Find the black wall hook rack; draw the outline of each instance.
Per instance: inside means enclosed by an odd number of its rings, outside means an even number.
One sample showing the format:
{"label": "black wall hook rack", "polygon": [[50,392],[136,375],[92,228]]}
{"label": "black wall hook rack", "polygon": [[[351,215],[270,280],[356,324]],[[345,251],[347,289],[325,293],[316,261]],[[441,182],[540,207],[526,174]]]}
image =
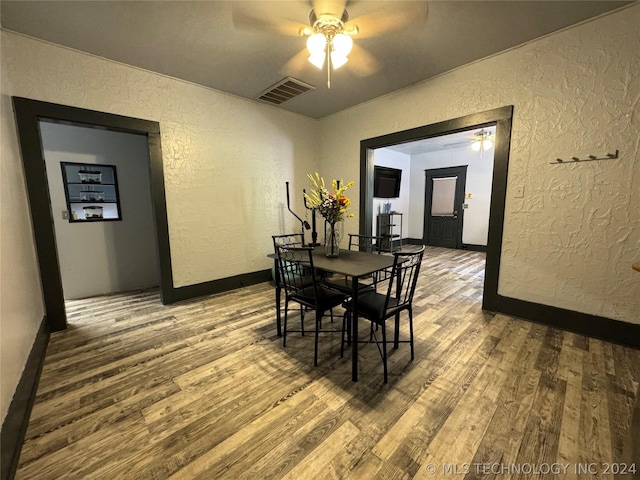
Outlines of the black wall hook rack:
{"label": "black wall hook rack", "polygon": [[568,160],[560,159],[562,158],[557,158],[554,162],[550,162],[550,164],[563,164],[578,163],[592,161],[608,160],[615,159],[619,158],[619,150],[616,149],[614,154],[608,153],[603,157],[598,157],[594,155],[590,155],[586,158],[572,157]]}

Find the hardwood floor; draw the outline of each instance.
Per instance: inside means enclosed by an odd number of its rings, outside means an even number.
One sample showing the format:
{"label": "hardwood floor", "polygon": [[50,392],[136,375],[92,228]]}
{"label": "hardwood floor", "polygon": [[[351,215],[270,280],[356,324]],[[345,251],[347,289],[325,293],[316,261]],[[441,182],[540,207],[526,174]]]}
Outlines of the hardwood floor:
{"label": "hardwood floor", "polygon": [[639,407],[640,351],[481,310],[484,253],[427,248],[415,300],[416,359],[410,363],[408,344],[389,354],[389,385],[383,385],[382,363],[373,344],[360,348],[360,381],[352,384],[349,357],[339,358],[340,334],[325,334],[320,340],[319,367],[313,368],[313,335],[289,334],[286,349],[276,335],[273,287],[266,283],[172,306],[162,306],[156,290],[68,302],[69,330],[52,335],[17,474],[18,479],[102,478],[151,479],[248,479],[567,478],[635,478],[607,473],[605,464],[634,461],[640,431],[629,428]]}

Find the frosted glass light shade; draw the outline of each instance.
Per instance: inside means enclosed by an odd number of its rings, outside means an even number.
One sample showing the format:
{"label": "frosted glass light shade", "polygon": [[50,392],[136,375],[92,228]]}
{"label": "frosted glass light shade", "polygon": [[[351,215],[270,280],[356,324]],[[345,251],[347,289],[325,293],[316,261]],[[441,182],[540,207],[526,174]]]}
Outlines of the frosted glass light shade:
{"label": "frosted glass light shade", "polygon": [[325,59],[325,50],[327,45],[326,38],[323,34],[317,33],[309,37],[307,41],[307,48],[311,55],[308,57],[308,61],[318,68],[322,69]]}
{"label": "frosted glass light shade", "polygon": [[343,57],[347,57],[351,50],[353,46],[353,41],[351,37],[345,34],[336,34],[332,41],[332,52],[339,56]]}
{"label": "frosted glass light shade", "polygon": [[326,42],[327,44],[326,38],[323,34],[319,33],[312,35],[308,38],[307,43],[307,48],[311,55],[317,55],[324,52],[326,47]]}
{"label": "frosted glass light shade", "polygon": [[332,52],[331,55],[331,63],[334,69],[338,69],[348,61],[348,57],[337,54],[337,52]]}
{"label": "frosted glass light shade", "polygon": [[487,139],[485,139],[482,144],[484,150],[488,150],[492,148],[493,144],[493,143],[491,140]]}
{"label": "frosted glass light shade", "polygon": [[308,57],[308,61],[318,68],[318,69],[322,69],[325,60],[325,56],[324,52],[322,52],[318,54],[313,54]]}
{"label": "frosted glass light shade", "polygon": [[481,147],[481,142],[479,141],[474,141],[471,146],[472,150],[476,151],[480,151]]}

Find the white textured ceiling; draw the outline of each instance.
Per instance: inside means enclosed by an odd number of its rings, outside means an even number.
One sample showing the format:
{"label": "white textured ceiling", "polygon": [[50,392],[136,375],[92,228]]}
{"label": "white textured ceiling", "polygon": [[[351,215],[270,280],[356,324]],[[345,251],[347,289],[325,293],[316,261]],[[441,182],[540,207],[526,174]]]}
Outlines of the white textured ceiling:
{"label": "white textured ceiling", "polygon": [[333,73],[331,90],[327,89],[326,72],[318,70],[306,61],[305,38],[297,35],[299,25],[308,25],[312,1],[277,1],[12,1],[2,0],[0,4],[0,19],[3,28],[247,98],[253,98],[288,75],[315,86],[315,90],[282,104],[280,108],[315,118],[319,118],[411,85],[447,71],[623,6],[627,1],[482,1],[349,1],[346,6],[350,19],[361,28],[348,64]]}

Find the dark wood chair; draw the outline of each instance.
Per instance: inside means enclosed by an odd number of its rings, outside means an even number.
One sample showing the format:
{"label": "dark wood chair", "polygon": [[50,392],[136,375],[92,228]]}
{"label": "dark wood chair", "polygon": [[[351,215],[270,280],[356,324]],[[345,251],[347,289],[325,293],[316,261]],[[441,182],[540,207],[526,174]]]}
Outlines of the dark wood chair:
{"label": "dark wood chair", "polygon": [[[315,329],[314,366],[318,361],[318,340],[320,332],[337,330],[322,330],[322,318],[325,312],[329,311],[333,316],[333,308],[340,305],[347,299],[347,295],[324,287],[314,274],[313,251],[312,247],[278,246],[276,254],[280,280],[285,291],[285,309],[283,329],[283,346],[286,347],[287,332],[301,332],[304,336],[304,317],[305,311],[313,311],[315,315]],[[289,304],[292,300],[301,306],[302,325],[300,330],[288,330],[288,316]]]}
{"label": "dark wood chair", "polygon": [[[395,322],[393,345],[397,350],[399,343],[410,343],[412,361],[414,357],[414,343],[412,302],[425,248],[423,245],[420,250],[413,252],[394,252],[394,262],[386,293],[382,294],[375,291],[367,291],[359,295],[358,306],[358,317],[366,319],[371,322],[370,336],[368,341],[361,341],[361,343],[376,343],[378,349],[383,361],[384,377],[384,383],[387,383],[387,343],[393,343],[387,341],[387,331],[386,326],[387,320],[393,317]],[[341,356],[343,355],[346,331],[348,343],[351,341],[350,334],[351,320],[353,312],[353,304],[351,299],[342,304],[346,311],[343,318],[343,329],[341,347]],[[409,340],[399,340],[400,313],[407,310],[409,323]],[[374,325],[379,326],[382,338],[378,340]]]}

